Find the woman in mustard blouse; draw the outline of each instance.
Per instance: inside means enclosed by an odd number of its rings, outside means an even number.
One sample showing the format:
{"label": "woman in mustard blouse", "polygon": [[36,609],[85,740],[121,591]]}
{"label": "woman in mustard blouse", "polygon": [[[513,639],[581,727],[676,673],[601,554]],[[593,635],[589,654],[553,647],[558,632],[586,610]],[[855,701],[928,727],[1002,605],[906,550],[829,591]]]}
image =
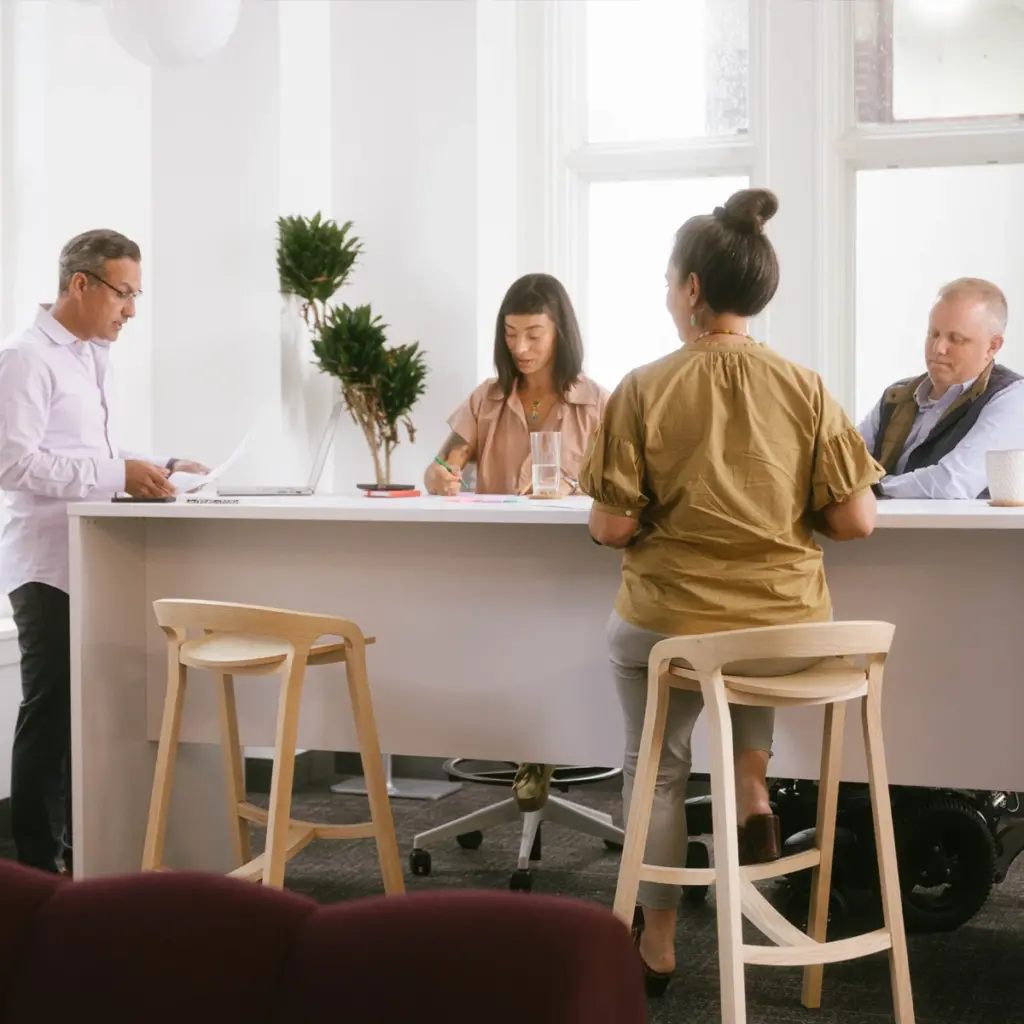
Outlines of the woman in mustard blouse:
{"label": "woman in mustard blouse", "polygon": [[[629,373],[612,395],[580,478],[580,488],[595,499],[589,527],[596,542],[624,549],[621,586],[607,630],[610,660],[625,719],[624,811],[628,811],[645,711],[650,648],[664,637],[829,619],[831,604],[815,529],[839,541],[867,536],[874,527],[875,500],[871,487],[884,473],[818,375],[790,362],[749,337],[747,321],[766,307],[778,287],[779,263],[762,226],[778,209],[773,193],[758,189],[739,192],[711,214],[691,218],[678,231],[667,269],[667,305],[685,345],[673,354]],[[779,823],[770,810],[766,777],[774,727],[771,708],[732,707],[741,856],[746,864],[779,858]],[[672,867],[685,867],[687,844],[685,806],[692,729],[703,705],[699,693],[672,691],[645,861]],[[678,887],[642,882],[634,928],[652,992],[663,992],[673,971]],[[758,671],[792,672],[790,665],[758,666]]]}

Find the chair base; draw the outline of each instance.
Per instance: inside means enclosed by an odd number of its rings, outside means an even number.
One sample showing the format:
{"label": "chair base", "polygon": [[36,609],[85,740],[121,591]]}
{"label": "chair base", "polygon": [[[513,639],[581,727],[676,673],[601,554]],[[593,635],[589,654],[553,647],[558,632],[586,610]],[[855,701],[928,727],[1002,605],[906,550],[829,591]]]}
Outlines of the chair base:
{"label": "chair base", "polygon": [[[461,784],[436,780],[405,778],[388,778],[386,785],[388,796],[392,798],[431,801],[438,801],[453,794],[462,788]],[[331,785],[330,790],[334,794],[367,796],[366,782],[362,775]]]}
{"label": "chair base", "polygon": [[[463,788],[460,782],[417,779],[394,779],[392,772],[392,754],[386,753],[382,755],[387,793],[390,798],[436,801],[451,795]],[[335,784],[329,788],[334,794],[367,796],[367,789],[365,777],[357,776]]]}
{"label": "chair base", "polygon": [[[470,771],[464,765],[484,763],[470,758],[454,758],[444,762],[443,769],[450,779],[508,788],[512,786],[519,766],[513,762],[502,762],[508,767],[478,771]],[[550,783],[551,789],[567,793],[574,787],[612,780],[620,776],[622,772],[621,768],[583,766],[557,765],[554,770]]]}
{"label": "chair base", "polygon": [[[337,825],[289,818],[284,857],[286,863],[315,840],[346,840],[375,838],[375,826],[372,821]],[[256,882],[265,882],[266,861],[264,852],[226,873],[230,877]],[[247,802],[238,805],[238,815],[241,820],[265,829],[268,823],[268,811]],[[162,872],[171,870],[160,863],[143,869]]]}
{"label": "chair base", "polygon": [[522,830],[516,872],[512,877],[512,888],[528,890],[529,886],[522,872],[529,872],[531,863],[540,859],[540,829],[542,822],[547,821],[602,840],[608,845],[617,848],[623,844],[623,830],[614,825],[610,815],[555,796],[549,796],[546,805],[537,811],[521,812],[514,798],[509,798],[414,836],[410,860],[413,875],[429,875],[432,869],[427,844],[454,838],[467,849],[479,846],[484,831],[522,819]]}

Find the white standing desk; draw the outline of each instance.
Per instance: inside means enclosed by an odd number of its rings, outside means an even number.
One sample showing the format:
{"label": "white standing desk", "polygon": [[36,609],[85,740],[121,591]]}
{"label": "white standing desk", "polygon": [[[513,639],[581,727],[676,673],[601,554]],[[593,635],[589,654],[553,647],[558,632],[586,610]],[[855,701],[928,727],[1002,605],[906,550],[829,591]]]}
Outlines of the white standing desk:
{"label": "white standing desk", "polygon": [[[585,528],[590,500],[465,504],[436,499],[317,498],[241,499],[235,504],[76,504],[70,508],[74,838],[77,877],[137,870],[141,854],[165,681],[165,642],[150,605],[158,597],[198,598],[263,604],[348,617],[379,641],[367,653],[382,749],[398,754],[616,766],[622,763],[622,727],[605,659],[605,627],[619,581],[619,555],[593,545]],[[885,720],[891,782],[1024,791],[1024,695],[1018,639],[1024,564],[1024,510],[990,508],[985,502],[885,502],[879,505],[878,529],[868,541],[827,545],[826,562],[837,618],[879,618],[897,623],[886,679]],[[221,770],[214,691],[202,674],[191,670],[166,853],[169,866],[229,868],[226,800]],[[338,667],[309,670],[300,725],[299,748],[342,751],[355,749],[346,691]],[[773,776],[817,778],[821,711],[802,710],[778,713]],[[241,737],[247,747],[273,745],[277,681],[242,677],[238,683]],[[845,778],[865,779],[857,715],[850,715]],[[694,770],[704,768],[704,734],[698,726]]]}

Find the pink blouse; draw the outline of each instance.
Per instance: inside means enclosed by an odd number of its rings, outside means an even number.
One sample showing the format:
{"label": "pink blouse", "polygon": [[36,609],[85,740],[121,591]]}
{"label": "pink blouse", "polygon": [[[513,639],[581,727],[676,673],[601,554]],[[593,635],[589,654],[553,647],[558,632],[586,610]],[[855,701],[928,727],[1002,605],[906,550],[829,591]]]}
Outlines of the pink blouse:
{"label": "pink blouse", "polygon": [[[532,470],[529,426],[521,400],[515,391],[505,399],[495,377],[479,385],[448,420],[451,430],[465,440],[471,448],[470,460],[477,464],[476,492],[483,494],[518,494],[531,484]],[[564,400],[556,403],[538,430],[561,432],[561,468],[562,474],[576,480],[589,442],[600,424],[610,393],[582,375],[571,388]]]}

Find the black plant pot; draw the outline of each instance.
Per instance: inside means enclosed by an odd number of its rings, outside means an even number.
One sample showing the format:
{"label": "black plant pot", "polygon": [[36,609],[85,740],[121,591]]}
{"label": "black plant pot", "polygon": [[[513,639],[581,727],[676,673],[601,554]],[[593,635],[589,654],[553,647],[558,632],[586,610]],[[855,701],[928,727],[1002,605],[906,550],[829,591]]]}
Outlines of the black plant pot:
{"label": "black plant pot", "polygon": [[395,484],[378,485],[373,483],[360,483],[356,486],[363,491],[371,492],[374,491],[379,492],[383,491],[396,492],[405,492],[417,489],[415,485]]}

